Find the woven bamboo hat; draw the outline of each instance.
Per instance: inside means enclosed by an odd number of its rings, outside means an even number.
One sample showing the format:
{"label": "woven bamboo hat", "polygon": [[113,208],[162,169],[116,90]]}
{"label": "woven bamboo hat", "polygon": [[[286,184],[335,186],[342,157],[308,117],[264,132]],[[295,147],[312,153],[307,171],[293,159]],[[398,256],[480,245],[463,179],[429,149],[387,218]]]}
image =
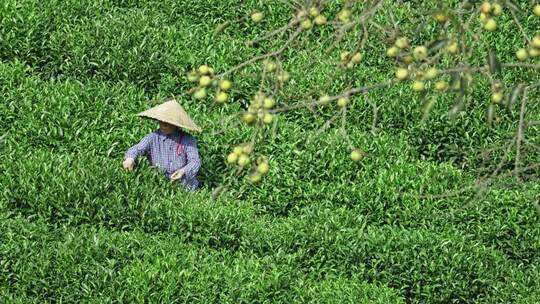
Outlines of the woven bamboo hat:
{"label": "woven bamboo hat", "polygon": [[174,125],[178,127],[187,129],[199,132],[203,131],[191,118],[185,111],[181,105],[173,98],[172,98],[159,105],[137,114],[139,116],[154,119],[168,123]]}

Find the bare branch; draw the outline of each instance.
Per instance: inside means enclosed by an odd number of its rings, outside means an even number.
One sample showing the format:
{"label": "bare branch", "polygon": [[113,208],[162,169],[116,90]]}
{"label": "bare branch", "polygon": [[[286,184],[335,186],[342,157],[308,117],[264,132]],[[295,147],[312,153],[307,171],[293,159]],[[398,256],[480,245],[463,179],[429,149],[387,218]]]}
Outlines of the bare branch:
{"label": "bare branch", "polygon": [[531,44],[532,43],[530,39],[525,31],[522,26],[518,19],[517,19],[513,10],[510,10],[510,12],[514,21],[518,27],[524,38],[527,42],[529,44]]}
{"label": "bare branch", "polygon": [[289,39],[282,47],[282,48],[277,51],[276,51],[258,56],[252,58],[226,71],[216,76],[216,78],[221,78],[235,71],[253,63],[264,59],[279,55],[280,54],[285,50],[287,49],[287,48],[302,31],[302,27],[299,27],[295,32]]}
{"label": "bare branch", "polygon": [[525,88],[523,94],[521,105],[519,120],[519,123],[517,131],[516,140],[516,153],[514,169],[516,175],[517,175],[520,162],[521,150],[521,143],[523,139],[524,135],[523,134],[523,130],[525,126],[524,121],[525,113],[526,109],[526,105],[528,97],[528,90],[529,89]]}

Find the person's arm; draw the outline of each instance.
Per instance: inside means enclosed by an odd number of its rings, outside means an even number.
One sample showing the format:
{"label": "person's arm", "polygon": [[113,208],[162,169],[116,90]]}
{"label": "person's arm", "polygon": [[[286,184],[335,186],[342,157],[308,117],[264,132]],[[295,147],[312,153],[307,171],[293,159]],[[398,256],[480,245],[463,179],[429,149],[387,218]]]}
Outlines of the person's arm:
{"label": "person's arm", "polygon": [[192,136],[188,134],[183,142],[184,147],[186,152],[187,164],[181,169],[184,174],[182,175],[187,179],[193,179],[197,175],[199,170],[201,166],[201,162],[198,151],[197,147],[197,143],[196,139]]}
{"label": "person's arm", "polygon": [[146,154],[150,151],[151,145],[151,143],[155,135],[155,133],[151,133],[146,136],[137,144],[133,146],[125,153],[124,160],[126,161],[130,158],[133,162],[138,156]]}

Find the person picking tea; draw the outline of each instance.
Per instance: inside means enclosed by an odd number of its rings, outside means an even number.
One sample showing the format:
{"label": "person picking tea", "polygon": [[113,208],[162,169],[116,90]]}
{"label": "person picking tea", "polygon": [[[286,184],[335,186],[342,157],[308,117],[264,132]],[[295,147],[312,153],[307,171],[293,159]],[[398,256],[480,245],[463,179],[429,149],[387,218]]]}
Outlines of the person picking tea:
{"label": "person picking tea", "polygon": [[147,135],[137,144],[128,149],[124,156],[123,167],[130,172],[134,169],[136,159],[141,155],[145,155],[153,167],[154,165],[164,172],[166,178],[172,182],[178,182],[188,189],[194,191],[198,188],[199,184],[197,177],[198,172],[201,166],[201,160],[198,152],[196,139],[186,130],[201,132],[201,128],[197,126],[194,122],[175,99],[171,99],[159,105],[137,114],[139,116],[156,120],[159,124],[159,128],[153,132]]}

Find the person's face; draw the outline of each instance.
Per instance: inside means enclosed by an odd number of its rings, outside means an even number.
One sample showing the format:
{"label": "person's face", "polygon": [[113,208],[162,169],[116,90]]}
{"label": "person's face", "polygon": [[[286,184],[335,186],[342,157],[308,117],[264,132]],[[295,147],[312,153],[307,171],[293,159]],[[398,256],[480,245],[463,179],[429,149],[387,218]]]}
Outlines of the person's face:
{"label": "person's face", "polygon": [[165,122],[159,121],[159,129],[162,134],[170,134],[174,133],[177,129],[177,127],[171,124]]}

